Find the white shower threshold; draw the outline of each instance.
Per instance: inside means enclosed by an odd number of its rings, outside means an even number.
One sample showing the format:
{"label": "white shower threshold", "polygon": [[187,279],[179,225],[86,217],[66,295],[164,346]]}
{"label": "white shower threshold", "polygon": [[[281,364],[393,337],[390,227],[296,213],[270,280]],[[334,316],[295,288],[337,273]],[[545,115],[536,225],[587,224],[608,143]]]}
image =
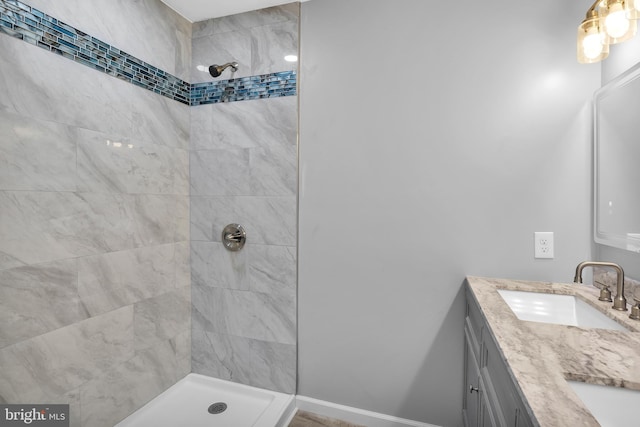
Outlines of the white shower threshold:
{"label": "white shower threshold", "polygon": [[286,427],[296,410],[295,396],[248,386],[192,373],[182,379],[141,408],[119,423],[114,427],[174,427],[178,426],[203,427]]}

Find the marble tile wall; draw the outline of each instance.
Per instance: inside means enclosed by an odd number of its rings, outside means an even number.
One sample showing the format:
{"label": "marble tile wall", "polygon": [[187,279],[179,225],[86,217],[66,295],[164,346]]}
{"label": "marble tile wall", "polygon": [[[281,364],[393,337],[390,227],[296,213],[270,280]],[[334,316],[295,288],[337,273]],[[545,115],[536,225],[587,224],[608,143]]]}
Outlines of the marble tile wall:
{"label": "marble tile wall", "polygon": [[[5,34],[19,39],[50,52],[63,56],[70,60],[157,93],[189,105],[191,85],[176,76],[126,52],[120,48],[104,41],[36,8],[17,0],[0,0],[0,34]],[[133,30],[139,29],[138,22],[122,22],[116,20],[119,26],[126,30],[126,25],[134,25]],[[147,41],[153,32],[138,34],[134,31],[126,31],[140,36],[140,38]],[[138,9],[142,5],[152,3],[159,6],[160,2],[147,1],[138,3]],[[143,22],[147,22],[146,11],[137,17]],[[88,11],[76,7],[77,14],[81,16]],[[96,6],[91,2],[91,8]],[[50,5],[50,1],[43,4]],[[86,25],[90,25],[88,19]]]}
{"label": "marble tile wall", "polygon": [[[50,52],[63,56],[70,60],[128,82],[188,105],[197,105],[245,100],[291,96],[296,94],[297,76],[295,69],[229,79],[218,79],[192,84],[170,73],[70,25],[59,19],[18,0],[0,0],[0,33],[19,39]],[[135,31],[130,31],[146,40],[153,36],[154,32],[150,31],[140,34]],[[269,45],[259,44],[255,50],[268,52]],[[141,16],[134,15],[146,23],[146,10]],[[277,54],[291,53],[291,49],[287,48]],[[206,71],[207,67],[202,65],[197,67]],[[80,15],[87,12],[77,8]],[[137,30],[140,26],[136,24],[132,30]],[[259,41],[263,42],[260,34]]]}
{"label": "marble tile wall", "polygon": [[[0,48],[0,186],[0,403],[71,403],[72,426],[110,427],[191,371],[191,307],[189,245],[189,107],[75,63],[13,38],[1,35]],[[90,2],[101,10],[100,15],[80,1],[64,2],[37,0],[33,5],[81,27],[91,22],[116,37],[123,24],[136,31],[135,19],[144,13],[147,25],[160,22],[162,28],[174,27],[180,19],[155,0],[128,2]],[[114,41],[124,48],[132,41],[131,49],[144,60],[153,62],[159,50],[166,49],[172,54],[162,57],[159,65],[176,71],[190,60],[190,29],[181,25],[167,36],[138,45],[134,37]]]}
{"label": "marble tile wall", "polygon": [[[196,106],[191,107],[191,148],[190,152],[192,319],[192,368],[193,372],[287,393],[296,393],[296,297],[297,98],[286,97]],[[235,77],[292,69],[281,61],[285,54],[297,52],[298,4],[292,4],[193,24],[192,82],[201,81],[202,77],[195,67],[201,64],[224,63],[235,59],[241,65]],[[241,223],[247,231],[247,244],[241,252],[227,252],[219,241],[222,228],[229,223]]]}
{"label": "marble tile wall", "polygon": [[290,3],[285,5],[194,23],[193,28],[191,82],[196,83],[211,79],[207,71],[201,71],[195,68],[199,65],[223,64],[234,60],[239,63],[238,71],[232,74],[228,69],[222,77],[229,76],[234,78],[285,71],[296,70],[296,64],[284,61],[285,55],[298,54],[298,37],[299,3]]}
{"label": "marble tile wall", "polygon": [[192,24],[159,1],[103,0],[67,0],[63,1],[43,0],[23,0],[29,5],[109,44],[124,49],[128,53],[149,63],[154,66],[183,80],[189,81],[189,67],[191,56],[191,44]]}
{"label": "marble tile wall", "polygon": [[[0,39],[0,135],[0,348],[0,403],[71,403],[72,426],[112,426],[192,370],[273,390],[295,393],[296,349],[296,276],[297,98],[288,97],[189,107],[79,65],[4,35]],[[191,60],[191,28],[154,0],[134,2],[61,2],[33,0],[32,5],[185,79],[203,59],[201,55]],[[240,51],[234,42],[227,48],[242,58],[246,75],[295,71],[295,66],[280,60],[284,55],[297,52],[298,4],[293,4],[195,24],[193,46],[218,48],[231,36],[247,50]],[[244,251],[232,254],[223,250],[219,240],[220,228],[230,221],[245,224],[250,240]],[[174,28],[170,36],[136,37],[138,21],[146,22],[141,31]],[[199,300],[192,308],[191,293]]]}

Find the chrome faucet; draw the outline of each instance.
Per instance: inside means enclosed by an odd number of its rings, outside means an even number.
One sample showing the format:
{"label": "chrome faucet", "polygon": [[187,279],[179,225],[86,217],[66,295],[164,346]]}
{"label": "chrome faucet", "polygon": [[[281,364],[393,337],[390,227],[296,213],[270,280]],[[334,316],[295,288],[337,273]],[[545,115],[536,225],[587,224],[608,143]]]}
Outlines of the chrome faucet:
{"label": "chrome faucet", "polygon": [[574,281],[576,283],[582,283],[582,272],[585,267],[609,267],[614,269],[617,274],[617,281],[616,286],[617,290],[617,294],[614,300],[613,308],[622,311],[627,311],[626,303],[626,299],[624,295],[624,270],[617,264],[609,262],[584,261],[577,265]]}

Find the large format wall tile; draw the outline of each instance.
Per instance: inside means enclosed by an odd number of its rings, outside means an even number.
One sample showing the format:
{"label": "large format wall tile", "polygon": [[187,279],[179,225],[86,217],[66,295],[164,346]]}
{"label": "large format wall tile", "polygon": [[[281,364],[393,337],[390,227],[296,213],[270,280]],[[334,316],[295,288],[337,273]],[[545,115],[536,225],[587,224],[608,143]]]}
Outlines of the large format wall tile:
{"label": "large format wall tile", "polygon": [[177,288],[190,286],[191,282],[190,255],[190,245],[188,241],[183,242],[179,242],[174,245],[174,256],[176,268],[176,275],[175,284]]}
{"label": "large format wall tile", "polygon": [[295,299],[288,298],[283,295],[252,292],[203,286],[193,286],[192,292],[193,318],[193,327],[202,330],[228,334],[266,341],[288,344],[295,344],[296,327],[295,322]]}
{"label": "large format wall tile", "polygon": [[295,195],[297,192],[297,148],[288,141],[273,141],[261,147],[250,150],[250,183],[251,193],[255,195],[272,196],[284,196]]}
{"label": "large format wall tile", "polygon": [[128,305],[175,290],[178,265],[175,258],[175,248],[173,244],[153,246],[80,258],[78,260],[78,292],[84,305],[91,314],[95,315]]}
{"label": "large format wall tile", "polygon": [[296,200],[294,195],[289,197],[191,197],[191,240],[220,241],[222,229],[229,223],[239,223],[245,227],[248,241],[252,243],[291,246],[296,246]]}
{"label": "large format wall tile", "polygon": [[297,65],[284,61],[284,56],[298,53],[298,24],[299,6],[296,2],[289,4],[195,23],[193,31],[191,78],[193,83],[208,81],[211,77],[197,70],[197,65],[221,64],[236,60],[239,64],[239,71],[228,75],[232,78],[294,70]]}
{"label": "large format wall tile", "polygon": [[5,403],[32,402],[43,402],[48,400],[49,396],[47,396],[41,387],[41,385],[25,365],[19,355],[15,352],[13,347],[7,347],[0,350],[0,365],[2,368],[0,371],[0,402]]}
{"label": "large format wall tile", "polygon": [[211,149],[227,149],[231,147],[247,148],[258,147],[264,147],[270,141],[275,141],[295,147],[297,143],[297,106],[295,97],[281,97],[264,100],[254,100],[241,102],[213,104],[204,106],[192,107],[191,123],[192,145],[192,150]]}
{"label": "large format wall tile", "polygon": [[143,245],[151,245],[174,242],[181,242],[189,240],[189,198],[185,196],[142,194],[131,197],[133,207],[129,217],[136,226],[137,232]]}
{"label": "large format wall tile", "polygon": [[192,150],[190,154],[191,178],[191,194],[196,196],[201,195],[249,195],[251,179],[250,158],[250,149],[232,148],[230,149],[204,150]]}
{"label": "large format wall tile", "polygon": [[[10,136],[0,152],[0,282],[10,284],[0,290],[0,321],[13,322],[20,304],[28,301],[32,310],[20,310],[26,321],[3,336],[0,349],[0,402],[70,402],[73,408],[72,426],[113,425],[192,370],[230,369],[236,374],[224,378],[290,393],[295,391],[295,358],[296,98],[289,97],[191,109],[181,104],[3,35],[0,39],[0,132]],[[235,59],[247,75],[274,66],[293,45],[291,29],[297,24],[299,6],[292,4],[196,25],[201,39],[190,43],[191,25],[156,0],[95,2],[34,0],[32,5],[182,78],[188,78],[198,61],[224,62]],[[233,255],[219,250],[219,232],[227,222],[244,222],[251,236],[245,252]],[[197,301],[193,316],[209,332],[196,334],[192,344],[203,351],[215,341],[210,357],[191,358],[191,276]],[[202,236],[190,270],[190,191],[195,196],[196,218],[192,226]],[[191,47],[198,53],[191,62]]]}
{"label": "large format wall tile", "polygon": [[0,192],[0,215],[3,219],[0,225],[0,250],[25,264],[31,264],[104,252],[135,246],[136,239],[135,225],[128,213],[133,212],[132,203],[121,196],[98,196],[90,194],[42,192]]}
{"label": "large format wall tile", "polygon": [[191,241],[191,277],[193,286],[204,286],[244,290],[249,290],[248,266],[250,262],[249,258],[254,245],[247,245],[240,251],[236,252],[232,252],[225,249],[221,242]]}
{"label": "large format wall tile", "polygon": [[243,29],[246,29],[293,20],[297,21],[299,13],[299,6],[296,2],[262,9],[234,15],[193,23],[193,38],[196,39],[200,37]]}
{"label": "large format wall tile", "polygon": [[297,64],[285,61],[285,56],[298,54],[298,21],[287,21],[287,22],[257,27],[251,29],[251,54],[252,74],[256,75],[269,73],[273,70],[295,70]]}
{"label": "large format wall tile", "polygon": [[23,362],[19,356],[12,347],[0,349],[0,366],[3,368],[0,371],[0,403],[23,403],[70,404],[70,427],[86,427],[81,424],[81,411],[79,389],[75,389],[59,395],[48,395],[43,388],[38,378],[34,378],[33,374]]}
{"label": "large format wall tile", "polygon": [[191,355],[191,345],[192,341],[191,334],[191,318],[189,315],[189,327],[171,339],[169,343],[174,350],[176,359],[177,378],[180,379],[192,372]]}
{"label": "large format wall tile", "polygon": [[203,72],[197,69],[197,65],[203,65],[208,68],[212,64],[221,65],[230,62],[238,62],[238,69],[234,73],[229,67],[220,78],[225,79],[236,78],[254,75],[252,72],[251,61],[251,34],[247,31],[242,30],[219,34],[211,36],[194,39],[192,48],[193,56],[191,71],[191,81],[195,83],[208,81],[212,79],[208,72]]}
{"label": "large format wall tile", "polygon": [[[189,107],[11,37],[0,35],[0,132],[3,136],[0,161],[0,403],[70,403],[73,427],[111,426],[191,371],[189,231]],[[190,63],[190,24],[156,0],[95,2],[35,0],[33,5],[70,24],[96,35],[169,71],[184,75]]]}
{"label": "large format wall tile", "polygon": [[[200,147],[191,151],[192,195],[255,195],[276,196],[295,195],[297,191],[296,103],[290,98],[285,98],[229,104],[218,104],[210,106],[195,107],[192,119],[192,132],[194,136],[194,146]],[[252,123],[249,127],[245,123]]]}
{"label": "large format wall tile", "polygon": [[189,167],[188,154],[186,150],[152,144],[135,139],[85,130],[79,130],[77,168],[77,191],[102,193],[106,192],[129,193],[174,194],[188,195]]}
{"label": "large format wall tile", "polygon": [[296,345],[269,342],[230,335],[204,331],[194,328],[192,332],[193,338],[193,371],[227,380],[234,381],[254,386],[294,394],[296,385]]}
{"label": "large format wall tile", "polygon": [[75,176],[77,131],[72,127],[51,122],[46,122],[0,111],[0,135],[2,135],[2,144],[0,144],[0,190],[29,190],[76,191]]}
{"label": "large format wall tile", "polygon": [[276,295],[282,295],[294,302],[293,306],[295,307],[297,275],[296,249],[295,246],[257,245],[251,246],[251,261],[248,267],[249,289],[254,292],[265,293]]}
{"label": "large format wall tile", "polygon": [[[192,356],[192,368],[194,372],[288,393],[295,393],[296,373],[296,250],[297,138],[297,100],[294,96],[261,100],[204,105],[191,108],[191,200]],[[241,62],[236,76],[292,69],[292,65],[283,61],[284,54],[296,54],[299,4],[291,4],[207,21],[194,24],[193,58],[192,67],[235,60]],[[230,223],[240,223],[247,231],[247,243],[241,252],[228,252],[220,242],[222,228]],[[194,72],[194,80],[203,74]]]}
{"label": "large format wall tile", "polygon": [[246,246],[242,251],[236,252],[227,251],[220,242],[191,241],[191,248],[192,282],[194,287],[205,286],[241,290],[278,295],[294,300],[296,292],[296,254],[295,247],[251,244]]}
{"label": "large format wall tile", "polygon": [[[39,389],[46,396],[58,396],[73,390],[89,380],[112,367],[131,359],[134,355],[133,307],[130,306],[62,328],[44,335],[19,343],[6,349],[10,353],[12,353],[29,374],[20,380],[31,386],[24,387],[29,394],[29,388]],[[7,376],[9,384],[17,381],[11,377],[15,374],[12,369],[2,369],[0,375]]]}
{"label": "large format wall tile", "polygon": [[[135,89],[139,91],[144,90],[86,67],[82,67],[61,56],[50,54],[37,47],[13,38],[2,36],[0,40],[0,51],[3,59],[0,63],[0,91],[3,95],[0,99],[0,110],[13,111],[26,117],[66,124],[78,127],[127,135],[132,131],[132,114],[129,105]],[[74,71],[69,73],[71,67]]]}
{"label": "large format wall tile", "polygon": [[47,0],[30,0],[25,2],[50,15],[57,17],[67,24],[79,29],[105,42],[125,50],[129,53],[184,80],[188,80],[188,74],[185,74],[185,65],[190,61],[191,23],[170,9],[160,1],[146,0],[132,2],[128,0],[93,0],[89,2],[81,0],[67,0],[63,2]]}
{"label": "large format wall tile", "polygon": [[126,85],[134,92],[129,100],[132,113],[131,118],[133,125],[131,135],[139,140],[172,147],[189,149],[189,133],[190,107],[168,98],[157,95],[147,90],[130,85]]}
{"label": "large format wall tile", "polygon": [[132,195],[80,193],[28,192],[0,192],[0,217],[4,218],[0,225],[0,251],[8,256],[9,266],[16,266],[15,260],[25,264],[30,264],[120,250],[142,246],[188,240],[188,227],[189,209],[187,196],[157,195]]}
{"label": "large format wall tile", "polygon": [[75,260],[63,260],[50,263],[26,266],[0,271],[0,348],[46,333],[67,325],[81,321],[89,316],[79,297],[78,290],[78,274]]}
{"label": "large format wall tile", "polygon": [[139,351],[175,337],[181,333],[190,329],[191,306],[191,292],[190,287],[184,287],[161,295],[138,302],[134,306],[134,324],[135,348]]}
{"label": "large format wall tile", "polygon": [[179,371],[178,354],[171,342],[165,341],[141,352],[126,362],[113,367],[80,387],[80,397],[82,408],[82,426],[113,426],[173,384],[185,374]]}

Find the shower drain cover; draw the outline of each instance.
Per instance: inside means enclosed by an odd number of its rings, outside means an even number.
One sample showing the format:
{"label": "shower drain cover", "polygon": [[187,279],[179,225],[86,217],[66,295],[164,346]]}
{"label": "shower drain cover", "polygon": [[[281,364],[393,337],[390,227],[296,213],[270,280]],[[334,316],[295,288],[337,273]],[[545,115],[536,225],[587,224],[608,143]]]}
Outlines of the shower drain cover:
{"label": "shower drain cover", "polygon": [[227,404],[223,402],[212,403],[208,408],[208,412],[211,414],[219,414],[223,412],[227,409]]}

